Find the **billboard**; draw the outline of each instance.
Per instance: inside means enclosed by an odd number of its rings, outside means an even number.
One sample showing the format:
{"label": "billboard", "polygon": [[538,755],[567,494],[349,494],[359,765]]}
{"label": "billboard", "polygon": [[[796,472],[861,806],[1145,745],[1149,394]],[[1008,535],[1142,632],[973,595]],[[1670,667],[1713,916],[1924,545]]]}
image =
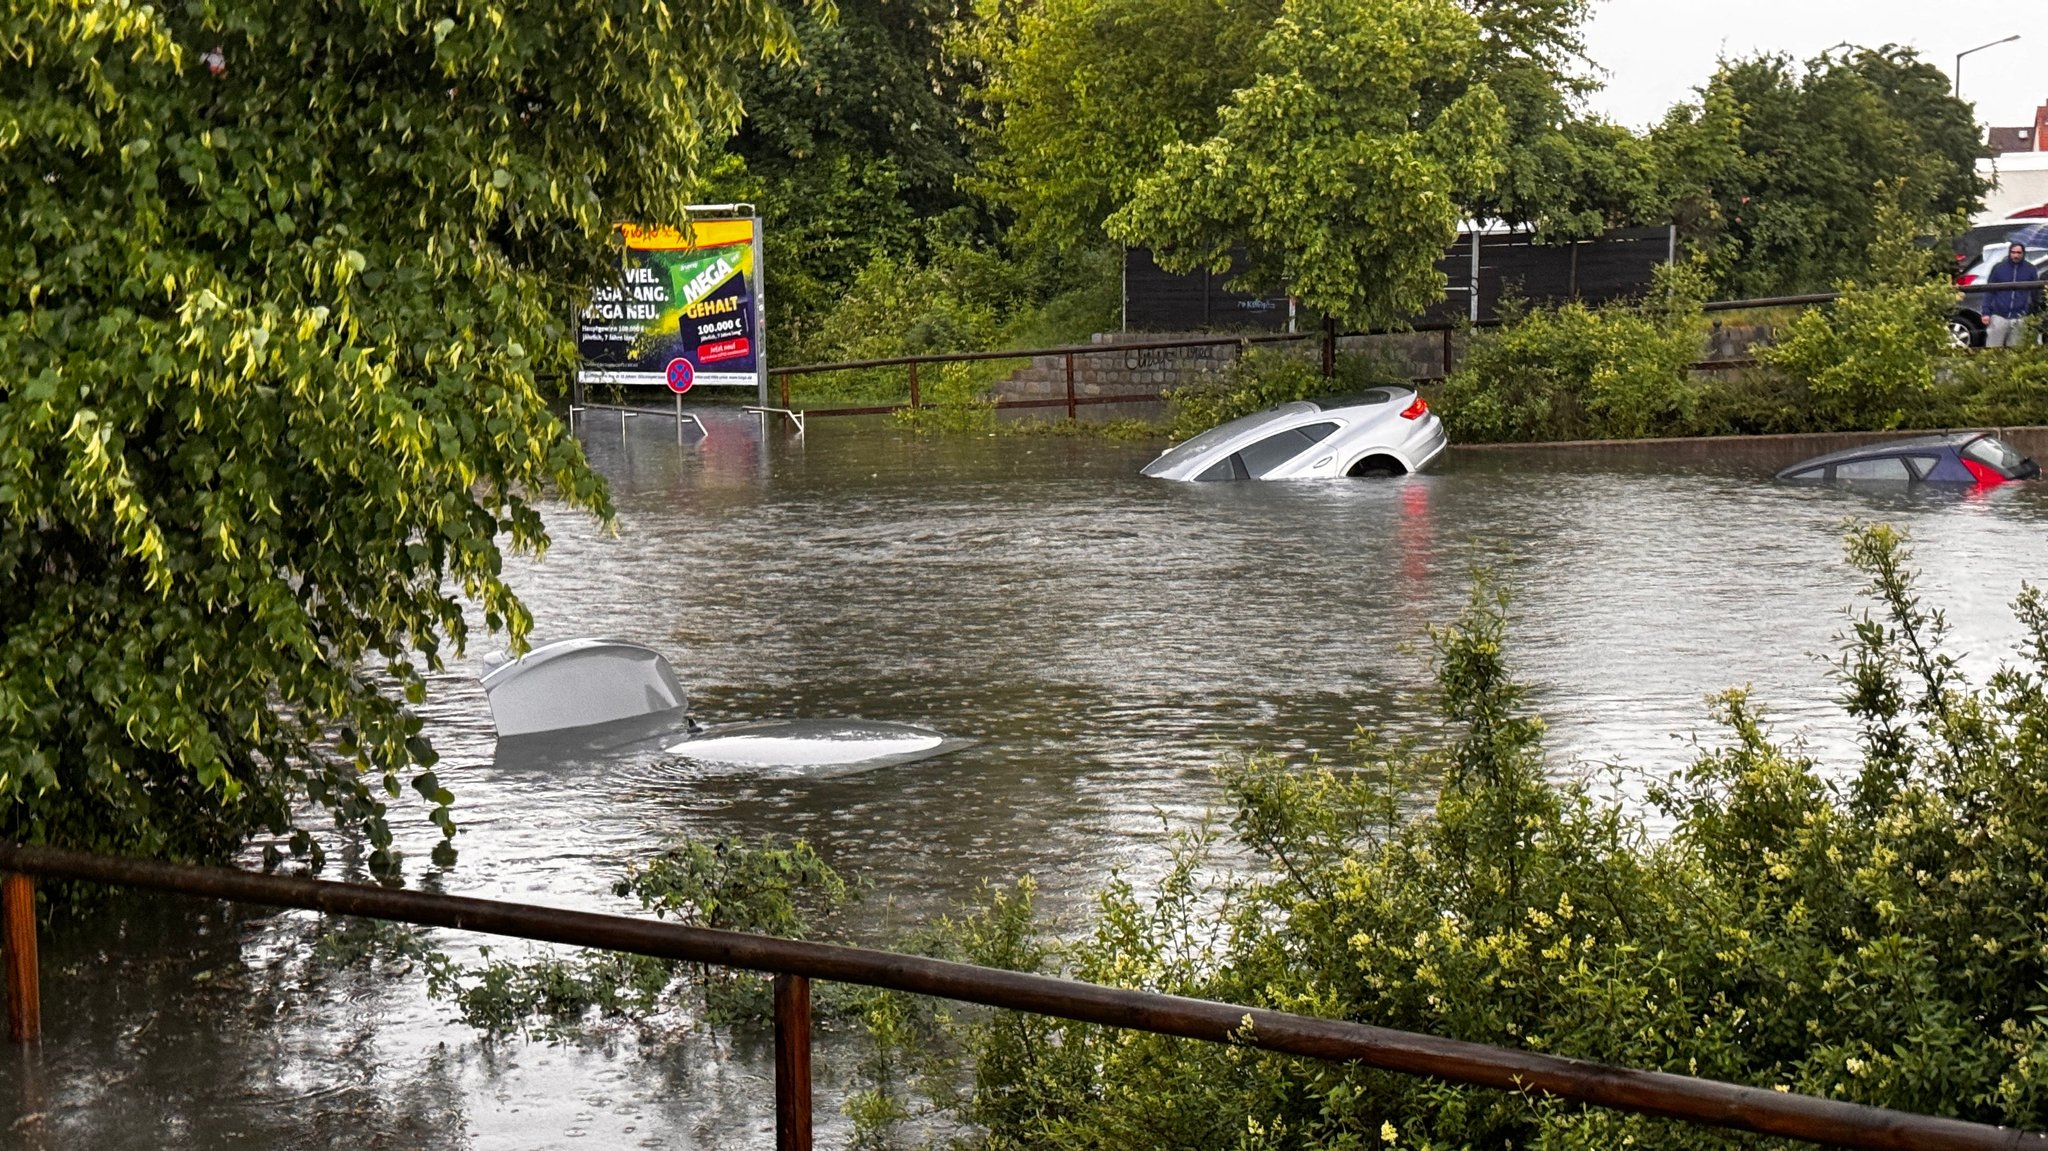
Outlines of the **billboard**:
{"label": "billboard", "polygon": [[624,249],[619,283],[598,288],[579,321],[580,383],[674,385],[678,379],[688,381],[678,392],[692,386],[743,386],[764,389],[765,352],[761,320],[761,260],[759,218],[697,220],[688,229],[623,227]]}

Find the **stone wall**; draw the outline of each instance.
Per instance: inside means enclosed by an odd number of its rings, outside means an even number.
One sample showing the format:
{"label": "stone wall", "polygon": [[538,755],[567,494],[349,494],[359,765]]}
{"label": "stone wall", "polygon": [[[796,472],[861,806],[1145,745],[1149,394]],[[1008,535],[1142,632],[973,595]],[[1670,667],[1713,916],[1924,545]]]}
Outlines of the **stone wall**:
{"label": "stone wall", "polygon": [[[1320,341],[1312,337],[1288,343],[1222,344],[1180,348],[1120,348],[1120,344],[1215,338],[1215,333],[1147,333],[1098,333],[1089,342],[1097,351],[1073,355],[1074,394],[1080,399],[1110,396],[1157,396],[1164,391],[1212,380],[1227,372],[1246,346],[1314,361],[1320,356]],[[1365,352],[1385,357],[1391,372],[1408,377],[1441,378],[1443,367],[1444,336],[1434,333],[1395,334],[1340,338],[1339,351],[1346,354]],[[1040,401],[1046,407],[1005,413],[1026,418],[1063,418],[1066,393],[1066,356],[1039,356],[996,386],[998,399]],[[1158,418],[1163,406],[1158,399],[1134,402],[1081,404],[1076,410],[1084,421],[1125,417]]]}
{"label": "stone wall", "polygon": [[[1246,345],[1314,361],[1320,356],[1321,342],[1312,336],[1295,342],[1244,345],[1235,343],[1182,348],[1119,348],[1122,344],[1214,338],[1216,333],[1100,333],[1091,338],[1090,346],[1101,350],[1073,355],[1075,397],[1157,396],[1162,392],[1214,379],[1228,371]],[[1447,365],[1455,369],[1467,337],[1460,333],[1414,332],[1347,337],[1337,341],[1341,354],[1365,353],[1380,358],[1391,374],[1423,382],[1441,381]],[[1037,401],[1044,407],[1005,410],[1006,418],[1063,419],[1066,390],[1065,355],[1037,357],[996,386],[997,399]],[[1774,332],[1769,325],[1713,323],[1701,359],[1736,359],[1749,357],[1752,343],[1769,343]],[[1130,417],[1156,419],[1162,414],[1163,402],[1152,399],[1133,402],[1080,404],[1076,410],[1081,419],[1091,421]]]}

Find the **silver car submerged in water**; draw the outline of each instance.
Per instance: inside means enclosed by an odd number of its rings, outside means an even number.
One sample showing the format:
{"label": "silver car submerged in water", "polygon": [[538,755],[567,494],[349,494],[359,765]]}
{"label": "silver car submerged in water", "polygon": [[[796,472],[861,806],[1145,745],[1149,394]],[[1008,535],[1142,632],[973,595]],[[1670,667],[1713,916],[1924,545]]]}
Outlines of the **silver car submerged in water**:
{"label": "silver car submerged in water", "polygon": [[1349,396],[1291,402],[1220,425],[1168,449],[1141,470],[1144,476],[1186,481],[1268,480],[1400,475],[1425,470],[1440,458],[1448,442],[1442,425],[1419,394],[1408,388],[1387,385]]}

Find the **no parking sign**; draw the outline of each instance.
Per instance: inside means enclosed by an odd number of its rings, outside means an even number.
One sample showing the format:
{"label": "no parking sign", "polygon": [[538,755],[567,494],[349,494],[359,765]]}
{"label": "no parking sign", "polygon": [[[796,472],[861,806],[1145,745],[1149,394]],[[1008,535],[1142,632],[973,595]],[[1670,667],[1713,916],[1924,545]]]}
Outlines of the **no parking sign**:
{"label": "no parking sign", "polygon": [[691,362],[684,358],[675,358],[668,363],[665,374],[667,386],[674,392],[680,395],[689,391],[695,382],[695,369]]}

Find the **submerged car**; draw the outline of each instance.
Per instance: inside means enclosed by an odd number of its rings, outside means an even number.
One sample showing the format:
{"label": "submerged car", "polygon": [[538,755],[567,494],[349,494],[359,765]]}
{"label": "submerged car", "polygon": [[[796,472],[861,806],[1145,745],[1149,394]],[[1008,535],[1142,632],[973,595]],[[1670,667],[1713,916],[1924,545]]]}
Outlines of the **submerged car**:
{"label": "submerged car", "polygon": [[542,645],[517,658],[503,652],[486,657],[482,678],[499,738],[496,763],[522,766],[585,758],[589,753],[614,754],[637,747],[656,746],[668,754],[706,764],[802,773],[855,770],[912,762],[949,752],[974,742],[913,724],[855,719],[778,719],[700,726],[690,714],[688,697],[665,656],[640,644],[586,637]]}
{"label": "submerged car", "polygon": [[1875,443],[1828,454],[1800,462],[1778,473],[1778,480],[1804,482],[1886,482],[1991,485],[2040,475],[2039,465],[1996,437],[1983,433],[1962,433]]}
{"label": "submerged car", "polygon": [[1399,475],[1425,470],[1441,456],[1448,442],[1442,425],[1419,394],[1407,388],[1386,385],[1349,396],[1291,402],[1220,425],[1168,449],[1141,470],[1144,476],[1184,481],[1267,480]]}
{"label": "submerged car", "polygon": [[520,657],[498,652],[486,657],[481,682],[488,696],[498,736],[505,738],[596,726],[649,716],[687,717],[688,697],[666,658],[642,645],[588,637],[542,645]]}

